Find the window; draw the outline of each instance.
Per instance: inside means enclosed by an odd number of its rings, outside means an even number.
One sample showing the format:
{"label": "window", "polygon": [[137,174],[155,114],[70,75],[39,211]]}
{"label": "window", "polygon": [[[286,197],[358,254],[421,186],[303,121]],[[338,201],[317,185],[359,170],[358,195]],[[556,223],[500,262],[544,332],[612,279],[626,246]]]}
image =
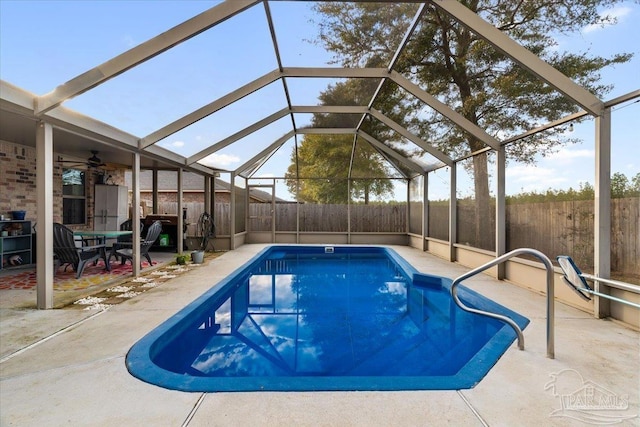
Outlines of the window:
{"label": "window", "polygon": [[86,180],[86,175],[85,171],[74,169],[63,169],[62,177],[63,185],[63,224],[86,224],[86,188],[85,184]]}

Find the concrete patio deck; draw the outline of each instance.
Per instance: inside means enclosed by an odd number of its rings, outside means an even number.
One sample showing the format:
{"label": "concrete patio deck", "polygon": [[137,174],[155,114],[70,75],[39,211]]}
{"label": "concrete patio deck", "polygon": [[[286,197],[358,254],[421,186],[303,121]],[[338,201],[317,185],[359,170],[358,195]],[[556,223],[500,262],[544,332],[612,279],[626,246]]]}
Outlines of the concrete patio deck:
{"label": "concrete patio deck", "polygon": [[[556,302],[555,360],[546,358],[545,297],[481,274],[463,284],[530,318],[531,322],[524,332],[526,351],[519,351],[514,343],[482,381],[473,389],[456,391],[188,393],[168,390],[142,382],[129,374],[125,366],[125,354],[136,341],[256,254],[265,245],[244,245],[118,305],[101,312],[69,309],[43,311],[9,308],[1,308],[0,375],[0,426],[112,425],[179,426],[292,425],[357,426],[469,425],[512,426],[578,426],[618,421],[623,425],[640,425],[640,333],[613,321],[598,320],[587,314]],[[408,247],[393,246],[395,250],[421,271],[453,278],[469,270]],[[579,399],[585,391],[594,392],[591,396],[606,396],[609,409],[602,401],[586,400],[580,410],[570,410],[566,405]]]}

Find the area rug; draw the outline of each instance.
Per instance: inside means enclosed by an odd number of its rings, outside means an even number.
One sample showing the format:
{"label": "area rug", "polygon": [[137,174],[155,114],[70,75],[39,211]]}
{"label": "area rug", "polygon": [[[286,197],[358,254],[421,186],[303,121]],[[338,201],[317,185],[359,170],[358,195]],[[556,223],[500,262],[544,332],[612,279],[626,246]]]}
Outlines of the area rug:
{"label": "area rug", "polygon": [[[65,272],[64,266],[58,269],[54,278],[54,290],[64,291],[71,290],[80,290],[88,288],[92,286],[99,285],[115,279],[132,274],[132,267],[130,263],[122,264],[118,261],[113,261],[110,263],[111,271],[106,271],[104,262],[100,261],[95,266],[91,263],[86,265],[82,275],[79,279],[76,279],[76,274],[72,267],[68,267]],[[28,290],[35,289],[37,282],[35,269],[26,269],[13,273],[3,274],[0,278],[0,290],[9,289],[19,289]],[[143,269],[149,266],[149,262],[145,261],[141,264]],[[154,261],[152,265],[158,264]]]}

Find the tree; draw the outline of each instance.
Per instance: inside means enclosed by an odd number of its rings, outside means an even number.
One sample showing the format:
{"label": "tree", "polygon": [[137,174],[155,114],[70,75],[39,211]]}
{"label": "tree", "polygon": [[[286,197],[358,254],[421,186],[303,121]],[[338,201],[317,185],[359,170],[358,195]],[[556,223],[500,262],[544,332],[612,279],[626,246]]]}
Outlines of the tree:
{"label": "tree", "polygon": [[[503,138],[517,134],[576,111],[578,107],[500,52],[432,4],[426,10],[414,35],[399,59],[395,70],[409,76],[428,92],[455,109],[470,121],[494,136]],[[553,34],[571,34],[588,25],[615,21],[610,17],[600,17],[598,10],[621,2],[621,0],[579,0],[568,2],[548,0],[527,1],[493,0],[465,0],[465,5],[570,78],[600,96],[611,88],[598,84],[600,70],[609,65],[630,60],[631,54],[618,54],[608,58],[591,56],[587,53],[560,52]],[[412,4],[320,2],[314,8],[321,16],[319,42],[335,53],[334,61],[347,67],[362,66],[374,61],[388,63],[418,7]],[[454,158],[484,148],[484,144],[415,100],[410,100],[419,113],[405,120],[405,124],[414,132]],[[493,250],[487,154],[483,153],[473,157],[471,168],[475,181],[476,228],[477,246]],[[508,146],[509,157],[524,162],[532,162],[537,154],[549,154],[562,144],[575,141],[564,135],[564,127],[558,127]],[[374,107],[386,113],[386,105]]]}
{"label": "tree", "polygon": [[623,173],[617,172],[612,175],[611,180],[611,198],[621,198],[625,196],[629,190],[629,182],[627,177]]}
{"label": "tree", "polygon": [[630,196],[640,197],[640,173],[637,173],[631,180],[631,187],[630,192],[631,192]]}
{"label": "tree", "polygon": [[[383,196],[391,194],[394,185],[387,179],[388,169],[386,162],[375,149],[366,142],[359,139],[354,149],[354,135],[342,134],[329,135],[321,134],[305,135],[297,150],[291,152],[291,163],[285,175],[287,185],[291,194],[298,194],[298,201],[317,203],[346,203],[349,196],[347,183],[351,182],[351,197],[362,200],[365,204],[369,203],[371,196]],[[328,87],[320,96],[321,105],[359,105],[368,103],[377,82],[370,80],[349,80]],[[359,122],[361,115],[317,113],[313,115],[312,123],[313,127],[332,128],[354,128]],[[370,134],[386,140],[391,137],[369,120],[362,127]],[[351,164],[351,176],[348,172]]]}

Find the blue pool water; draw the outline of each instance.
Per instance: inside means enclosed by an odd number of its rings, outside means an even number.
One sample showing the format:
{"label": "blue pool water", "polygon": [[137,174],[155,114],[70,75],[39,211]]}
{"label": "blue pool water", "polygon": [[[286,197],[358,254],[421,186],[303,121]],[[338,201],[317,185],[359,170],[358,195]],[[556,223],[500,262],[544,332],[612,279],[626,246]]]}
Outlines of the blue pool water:
{"label": "blue pool water", "polygon": [[[477,384],[515,339],[513,330],[499,321],[463,311],[450,298],[451,279],[419,273],[391,249],[380,247],[273,246],[264,250],[245,265],[135,344],[127,355],[127,367],[133,375],[147,382],[171,389],[191,391],[308,390],[397,390],[470,388]],[[458,296],[469,306],[508,315],[524,329],[527,319],[462,286]]]}

